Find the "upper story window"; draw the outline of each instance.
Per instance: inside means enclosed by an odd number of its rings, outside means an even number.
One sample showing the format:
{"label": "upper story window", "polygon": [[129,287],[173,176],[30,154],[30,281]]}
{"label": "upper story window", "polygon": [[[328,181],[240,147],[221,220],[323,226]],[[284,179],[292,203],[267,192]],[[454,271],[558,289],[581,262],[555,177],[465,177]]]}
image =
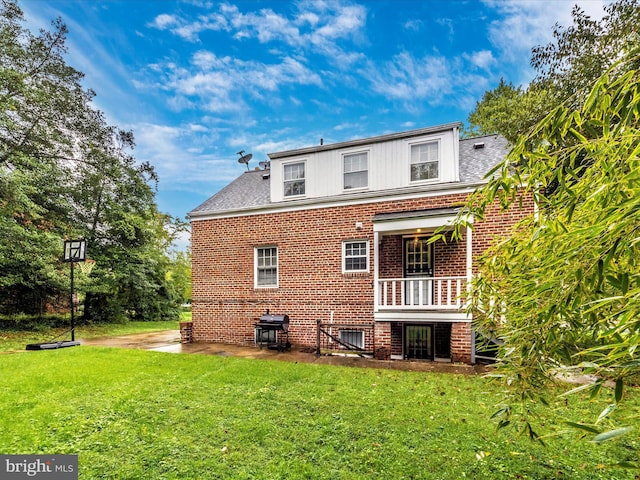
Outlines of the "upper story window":
{"label": "upper story window", "polygon": [[278,287],[278,258],[277,247],[273,246],[268,247],[257,247],[255,250],[255,259],[254,257],[255,267],[254,277],[255,279],[255,287]]}
{"label": "upper story window", "polygon": [[369,270],[369,245],[368,241],[362,240],[356,240],[354,241],[347,241],[343,242],[343,273],[368,272]]}
{"label": "upper story window", "polygon": [[411,145],[411,181],[415,181],[430,180],[439,178],[439,142],[434,141],[426,143]]}
{"label": "upper story window", "polygon": [[305,193],[305,162],[300,162],[301,163],[284,164],[284,197],[304,195]]}
{"label": "upper story window", "polygon": [[344,189],[351,189],[364,188],[368,187],[368,154],[365,152],[361,153],[344,155],[343,160],[344,182]]}

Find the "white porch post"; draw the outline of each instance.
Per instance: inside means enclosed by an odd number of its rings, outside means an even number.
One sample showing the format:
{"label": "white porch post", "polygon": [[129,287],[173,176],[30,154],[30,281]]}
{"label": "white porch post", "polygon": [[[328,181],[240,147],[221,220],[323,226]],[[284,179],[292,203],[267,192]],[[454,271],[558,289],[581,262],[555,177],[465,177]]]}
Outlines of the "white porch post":
{"label": "white porch post", "polygon": [[472,229],[470,225],[467,225],[466,230],[466,265],[467,287],[467,294],[470,291],[473,272],[473,267],[472,263],[473,261],[472,238]]}
{"label": "white porch post", "polygon": [[374,231],[374,273],[373,277],[374,285],[374,312],[378,312],[379,301],[380,295],[379,288],[379,257],[380,235],[378,231]]}
{"label": "white porch post", "polygon": [[[466,250],[467,258],[466,262],[467,272],[466,270],[467,278],[467,297],[466,302],[469,302],[469,296],[471,288],[471,284],[473,273],[473,268],[472,261],[473,263],[472,234],[472,227],[468,224],[466,228],[467,237],[466,240]],[[476,363],[476,359],[475,330],[472,324],[471,329],[471,363],[474,364]]]}

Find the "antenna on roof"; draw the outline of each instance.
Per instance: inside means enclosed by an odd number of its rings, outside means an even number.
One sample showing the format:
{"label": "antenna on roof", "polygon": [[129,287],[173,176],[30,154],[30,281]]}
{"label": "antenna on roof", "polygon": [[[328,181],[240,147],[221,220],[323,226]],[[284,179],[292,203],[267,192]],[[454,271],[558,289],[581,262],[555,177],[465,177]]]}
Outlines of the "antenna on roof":
{"label": "antenna on roof", "polygon": [[270,168],[270,161],[268,160],[263,161],[259,162],[259,167],[264,170],[269,170]]}
{"label": "antenna on roof", "polygon": [[236,153],[241,157],[238,159],[238,163],[245,164],[247,167],[247,171],[249,171],[249,167],[248,165],[249,161],[253,158],[251,153],[245,155],[244,150],[240,151]]}

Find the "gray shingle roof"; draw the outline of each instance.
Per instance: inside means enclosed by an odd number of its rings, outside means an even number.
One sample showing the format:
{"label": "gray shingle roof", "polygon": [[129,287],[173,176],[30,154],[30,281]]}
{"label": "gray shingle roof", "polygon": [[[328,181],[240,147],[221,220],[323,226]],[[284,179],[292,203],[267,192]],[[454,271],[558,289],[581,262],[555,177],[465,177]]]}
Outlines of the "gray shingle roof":
{"label": "gray shingle roof", "polygon": [[270,204],[270,180],[263,178],[264,171],[246,171],[240,176],[189,213],[217,212],[255,207]]}
{"label": "gray shingle roof", "polygon": [[[484,177],[490,170],[504,159],[508,152],[508,142],[504,137],[497,135],[491,135],[461,140],[459,144],[459,171],[460,181],[464,183],[476,183],[482,181]],[[474,148],[474,145],[479,145],[484,143],[484,148]]]}
{"label": "gray shingle roof", "polygon": [[[232,211],[247,210],[270,205],[270,180],[263,178],[265,171],[247,171],[189,213],[192,217],[209,213],[213,214]],[[461,140],[459,144],[459,174],[461,183],[480,183],[489,170],[503,160],[508,151],[508,145],[506,139],[497,135],[491,135]],[[483,148],[474,148],[474,145],[483,144]]]}

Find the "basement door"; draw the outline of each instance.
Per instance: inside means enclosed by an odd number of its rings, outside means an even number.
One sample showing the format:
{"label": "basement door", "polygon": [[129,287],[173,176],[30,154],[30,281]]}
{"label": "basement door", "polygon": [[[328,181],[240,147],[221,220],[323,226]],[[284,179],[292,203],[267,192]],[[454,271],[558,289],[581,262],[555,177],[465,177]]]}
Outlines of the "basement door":
{"label": "basement door", "polygon": [[404,353],[406,359],[421,359],[434,360],[434,344],[433,325],[405,325],[405,329],[404,336],[405,340]]}
{"label": "basement door", "polygon": [[433,299],[434,284],[433,279],[433,244],[428,242],[428,237],[404,238],[404,260],[403,264],[405,283],[405,304],[413,306],[422,305],[433,305]]}

